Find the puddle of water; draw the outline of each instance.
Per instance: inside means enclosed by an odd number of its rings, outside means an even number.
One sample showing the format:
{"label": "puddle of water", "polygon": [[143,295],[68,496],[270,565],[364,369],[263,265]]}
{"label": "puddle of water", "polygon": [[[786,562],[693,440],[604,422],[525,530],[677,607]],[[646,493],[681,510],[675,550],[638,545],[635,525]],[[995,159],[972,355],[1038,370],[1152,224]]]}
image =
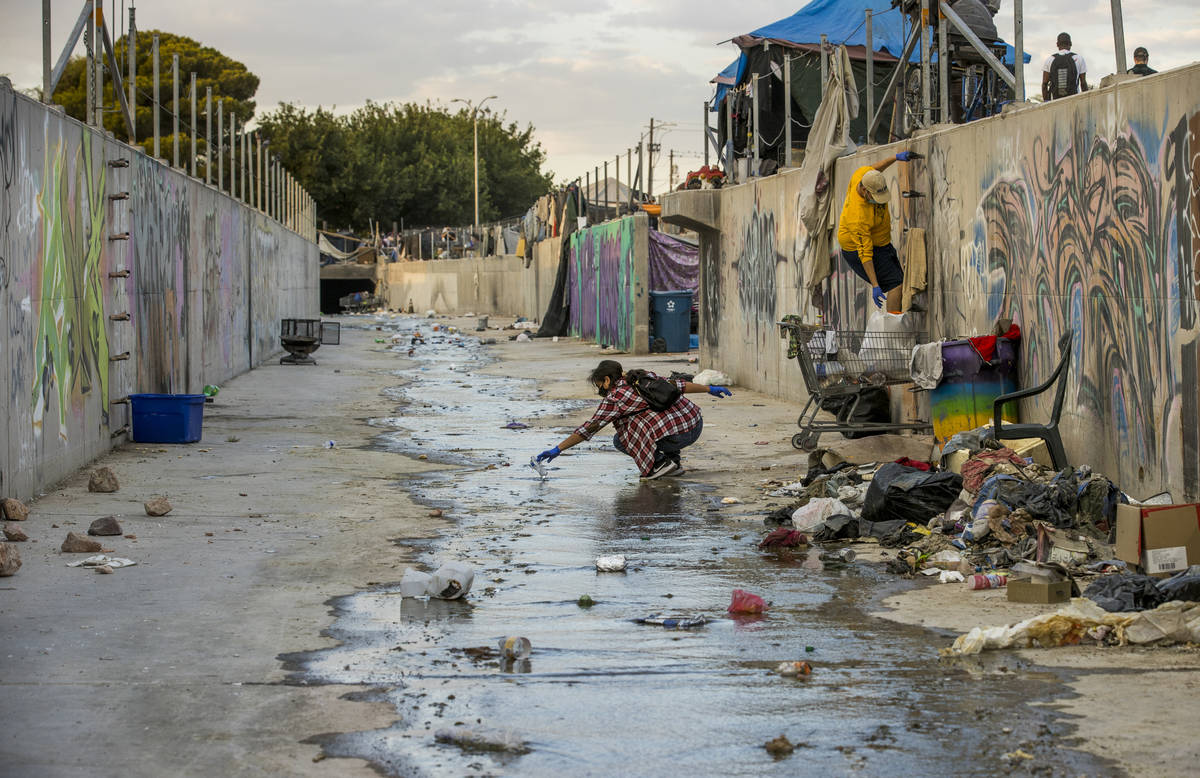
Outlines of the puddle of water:
{"label": "puddle of water", "polygon": [[[715,496],[683,479],[638,483],[631,461],[598,438],[557,461],[546,482],[525,465],[531,455],[562,438],[564,431],[500,429],[506,423],[574,408],[584,420],[593,404],[537,401],[532,383],[471,373],[484,359],[476,346],[433,337],[416,354],[426,372],[391,395],[407,405],[400,416],[373,421],[381,427],[380,446],[465,466],[414,480],[410,488],[423,502],[445,508],[455,523],[441,538],[417,547],[426,571],[451,558],[475,564],[475,584],[468,601],[403,600],[394,585],[341,598],[331,633],[341,646],[291,658],[297,682],[373,686],[397,710],[398,722],[387,730],[338,736],[324,745],[330,754],[366,757],[390,774],[501,772],[528,774],[596,773],[761,775],[804,771],[931,772],[982,775],[1013,769],[1002,755],[1022,747],[1037,758],[1016,768],[1050,764],[1075,774],[1112,772],[1112,766],[1062,747],[1070,728],[1048,709],[1021,704],[1064,691],[1054,674],[1021,672],[1010,655],[951,665],[939,662],[932,633],[865,616],[879,591],[904,584],[867,564],[826,569],[812,552],[785,559],[758,554],[754,536],[710,510]],[[526,755],[480,754],[433,742],[433,731],[455,724],[516,731],[532,748]],[[724,615],[733,588],[749,589],[771,602],[764,618],[733,620]],[[535,647],[528,664],[504,665],[485,651],[505,635],[524,635]],[[654,614],[711,616],[714,621],[695,630],[667,630],[630,621]],[[772,673],[777,662],[800,659],[813,663],[812,677],[787,680]],[[775,761],[761,745],[782,733],[801,746],[791,758]],[[630,560],[625,573],[596,573],[593,560],[620,553]],[[596,602],[588,609],[576,603],[585,593]]]}

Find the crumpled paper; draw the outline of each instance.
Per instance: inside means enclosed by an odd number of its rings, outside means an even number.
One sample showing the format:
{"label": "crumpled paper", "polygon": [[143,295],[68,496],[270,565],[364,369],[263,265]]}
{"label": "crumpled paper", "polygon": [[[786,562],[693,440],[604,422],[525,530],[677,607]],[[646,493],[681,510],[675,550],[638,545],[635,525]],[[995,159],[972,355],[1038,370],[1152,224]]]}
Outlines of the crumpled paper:
{"label": "crumpled paper", "polygon": [[99,554],[65,564],[70,567],[94,567],[107,566],[113,569],[136,565],[135,561],[126,558],[112,557],[103,554]]}

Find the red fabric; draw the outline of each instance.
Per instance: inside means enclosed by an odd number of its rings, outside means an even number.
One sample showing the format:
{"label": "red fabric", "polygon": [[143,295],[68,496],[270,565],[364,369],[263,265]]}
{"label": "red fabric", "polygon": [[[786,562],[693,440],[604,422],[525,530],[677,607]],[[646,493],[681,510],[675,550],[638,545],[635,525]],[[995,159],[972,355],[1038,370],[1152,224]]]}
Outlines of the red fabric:
{"label": "red fabric", "polygon": [[919,461],[906,457],[902,457],[894,462],[903,466],[912,467],[924,471],[928,471],[931,469],[931,465],[927,462]]}
{"label": "red fabric", "polygon": [[[683,396],[668,410],[660,412],[651,410],[645,401],[622,377],[600,404],[590,420],[576,429],[575,433],[588,440],[608,423],[612,423],[626,451],[634,460],[641,474],[646,476],[653,469],[657,440],[693,429],[701,421],[701,413],[698,406]],[[682,391],[686,382],[676,379],[676,384]],[[652,377],[660,377],[646,371]]]}
{"label": "red fabric", "polygon": [[806,545],[808,541],[806,535],[797,530],[781,527],[774,530],[763,539],[757,547],[761,550],[766,550],[782,548],[791,548]]}
{"label": "red fabric", "polygon": [[735,589],[732,594],[731,604],[728,609],[729,614],[762,614],[766,609],[766,604],[762,598],[757,595],[750,593],[740,589]]}
{"label": "red fabric", "polygon": [[[988,336],[982,336],[968,339],[983,361],[989,363],[995,358],[996,350],[997,336],[992,335]],[[1011,340],[1019,340],[1021,336],[1020,326],[1014,323],[1006,333],[1002,337]]]}
{"label": "red fabric", "polygon": [[996,465],[1001,464],[1012,464],[1022,468],[1027,462],[1008,447],[999,449],[981,451],[970,458],[961,468],[964,488],[972,493],[977,493]]}

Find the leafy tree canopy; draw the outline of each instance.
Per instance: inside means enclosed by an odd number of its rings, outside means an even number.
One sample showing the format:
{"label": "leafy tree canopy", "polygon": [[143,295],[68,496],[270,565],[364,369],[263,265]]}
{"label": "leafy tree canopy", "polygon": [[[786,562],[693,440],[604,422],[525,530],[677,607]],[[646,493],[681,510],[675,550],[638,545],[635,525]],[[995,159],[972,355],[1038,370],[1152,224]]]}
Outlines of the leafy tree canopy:
{"label": "leafy tree canopy", "polygon": [[[138,31],[136,49],[136,81],[138,97],[135,118],[138,143],[149,153],[153,153],[153,36],[159,35],[160,81],[160,101],[159,124],[162,155],[170,157],[174,112],[179,116],[181,142],[189,142],[191,124],[190,73],[197,73],[197,128],[199,137],[203,139],[205,128],[204,103],[207,87],[213,90],[213,120],[215,124],[218,100],[223,101],[223,117],[227,126],[231,114],[236,116],[239,128],[251,119],[255,111],[254,96],[261,80],[241,63],[188,37],[156,30]],[[54,93],[53,102],[63,105],[69,116],[85,121],[86,108],[86,59],[80,56],[69,61]],[[106,70],[104,83],[105,127],[119,138],[127,138],[127,129]],[[127,38],[123,36],[113,43],[123,82],[127,77]],[[178,106],[173,103],[172,56],[179,54],[180,89]]]}
{"label": "leafy tree canopy", "polygon": [[[439,105],[369,103],[345,117],[320,107],[311,110],[285,103],[259,119],[260,132],[270,140],[270,148],[316,200],[320,217],[335,225],[365,229],[371,220],[384,225],[402,221],[408,226],[470,224],[474,216],[472,115],[465,109],[452,113]],[[551,187],[552,173],[541,171],[546,155],[533,135],[533,126],[506,122],[506,113],[479,112],[479,218],[485,222],[518,215]]]}

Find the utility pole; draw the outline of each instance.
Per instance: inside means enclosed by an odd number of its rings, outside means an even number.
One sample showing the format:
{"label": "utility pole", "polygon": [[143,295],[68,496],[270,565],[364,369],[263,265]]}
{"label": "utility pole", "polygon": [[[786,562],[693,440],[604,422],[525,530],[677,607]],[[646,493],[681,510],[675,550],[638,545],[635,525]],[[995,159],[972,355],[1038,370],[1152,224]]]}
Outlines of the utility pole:
{"label": "utility pole", "polygon": [[668,169],[669,184],[668,191],[674,191],[675,181],[674,149],[669,150],[669,171]]}
{"label": "utility pole", "polygon": [[647,195],[652,198],[654,193],[653,188],[654,155],[656,148],[654,141],[655,120],[651,116],[649,125],[648,160],[647,183]]}

